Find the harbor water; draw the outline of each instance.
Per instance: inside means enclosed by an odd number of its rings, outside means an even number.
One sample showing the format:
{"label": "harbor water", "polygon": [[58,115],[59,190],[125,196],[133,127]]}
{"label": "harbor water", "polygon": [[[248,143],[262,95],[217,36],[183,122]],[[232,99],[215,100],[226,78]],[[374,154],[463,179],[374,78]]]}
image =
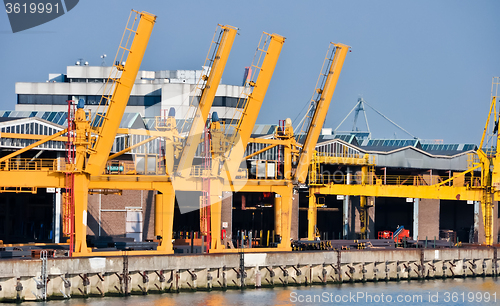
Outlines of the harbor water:
{"label": "harbor water", "polygon": [[439,279],[420,281],[348,283],[337,285],[313,286],[295,286],[241,290],[215,291],[208,292],[200,291],[191,293],[187,292],[162,294],[153,294],[141,296],[113,297],[61,300],[36,303],[31,304],[53,306],[105,306],[182,305],[198,306],[207,305],[239,305],[244,306],[267,305],[306,305],[329,304],[354,305],[370,305],[374,304],[385,305],[500,305],[500,279],[488,277],[484,278],[469,278]]}

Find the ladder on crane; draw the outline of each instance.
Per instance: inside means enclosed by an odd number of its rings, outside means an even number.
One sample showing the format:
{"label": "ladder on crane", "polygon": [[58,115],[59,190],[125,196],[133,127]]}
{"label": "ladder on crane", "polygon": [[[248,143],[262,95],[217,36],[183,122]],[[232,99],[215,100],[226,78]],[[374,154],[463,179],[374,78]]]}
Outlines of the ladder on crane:
{"label": "ladder on crane", "polygon": [[[200,202],[200,230],[203,240],[206,236],[206,244],[208,250],[211,242],[211,229],[210,190],[210,178],[203,174],[202,179],[202,185],[203,187]],[[202,173],[205,173],[210,170],[211,166],[211,151],[210,136],[208,128],[205,128],[203,136],[202,154],[203,158],[202,167]]]}
{"label": "ladder on crane", "polygon": [[181,134],[185,133],[187,129],[186,125],[190,124],[189,131],[184,142],[184,147],[178,163],[174,170],[179,176],[188,177],[191,171],[194,157],[200,143],[207,119],[229,55],[235,36],[237,32],[237,28],[226,25],[218,25],[215,33],[205,61],[205,65],[206,69],[201,76],[190,104],[190,110],[188,110],[186,119],[179,130]]}
{"label": "ladder on crane", "polygon": [[244,122],[244,118],[247,113],[248,104],[249,97],[252,92],[251,88],[255,86],[258,76],[262,68],[263,61],[269,47],[272,36],[264,31],[261,37],[255,54],[249,69],[248,70],[251,75],[247,76],[244,86],[245,87],[240,95],[231,120],[228,125],[225,125],[223,133],[229,136],[227,142],[230,151],[239,140],[239,134],[242,128],[242,123]]}
{"label": "ladder on crane", "polygon": [[133,86],[153,27],[157,16],[144,12],[132,10],[129,16],[109,77],[106,82],[103,93],[98,108],[91,121],[91,125],[94,135],[91,139],[91,144],[87,150],[90,154],[86,166],[85,171],[92,175],[99,175],[103,172],[108,159],[109,153],[113,145],[120,124]]}
{"label": "ladder on crane", "polygon": [[75,210],[74,187],[74,168],[76,161],[76,156],[75,143],[76,132],[74,129],[75,109],[72,100],[68,100],[67,134],[66,151],[65,183],[65,190],[63,198],[63,235],[69,238],[69,256],[71,256],[74,251],[74,241],[75,235],[74,218]]}

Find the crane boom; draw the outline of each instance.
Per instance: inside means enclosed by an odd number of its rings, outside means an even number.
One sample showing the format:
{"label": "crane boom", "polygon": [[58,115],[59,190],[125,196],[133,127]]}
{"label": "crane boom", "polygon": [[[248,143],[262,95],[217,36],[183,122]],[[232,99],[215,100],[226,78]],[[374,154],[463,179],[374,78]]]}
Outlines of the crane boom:
{"label": "crane boom", "polygon": [[[101,103],[106,103],[107,107],[105,114],[96,114],[97,122],[101,125],[97,129],[97,139],[91,151],[86,168],[86,172],[92,175],[100,175],[103,171],[113,144],[126,107],[150,37],[157,16],[145,12],[132,11],[131,16],[135,12],[136,14],[132,27],[129,28],[130,17],[122,41],[124,44],[124,38],[128,35],[124,46],[120,45],[114,65],[121,73],[120,79],[114,79],[114,90],[111,97],[103,95]],[[139,22],[135,30],[135,22],[139,17]],[[128,46],[131,37],[133,42]]]}
{"label": "crane boom", "polygon": [[322,88],[317,88],[316,91],[319,95],[319,98],[311,100],[311,106],[315,109],[307,129],[306,137],[302,147],[296,171],[294,175],[294,182],[303,183],[305,182],[307,175],[308,168],[312,158],[312,155],[322,128],[338,79],[347,53],[350,47],[346,45],[338,43],[330,43],[335,46],[333,60],[327,56],[325,60],[329,65],[325,80]]}
{"label": "crane boom", "polygon": [[[243,112],[242,112],[237,124],[232,132],[233,134],[228,144],[232,147],[227,152],[225,158],[226,167],[225,169],[228,173],[228,178],[232,179],[236,173],[243,159],[244,153],[264,99],[283,45],[285,37],[275,34],[271,34],[263,33],[268,36],[264,42],[264,47],[259,46],[257,50],[266,53],[260,67],[258,63],[252,66],[257,71],[259,71],[255,82],[250,82],[250,86],[254,89],[248,96],[245,103]],[[269,37],[269,42],[266,41]]]}
{"label": "crane boom", "polygon": [[185,146],[181,156],[177,167],[177,171],[181,176],[186,177],[189,175],[191,168],[194,156],[199,145],[201,136],[213,102],[218,87],[230,52],[237,32],[237,28],[226,25],[221,27],[222,35],[218,43],[218,47],[210,70],[209,75],[201,95],[198,108],[185,143]]}

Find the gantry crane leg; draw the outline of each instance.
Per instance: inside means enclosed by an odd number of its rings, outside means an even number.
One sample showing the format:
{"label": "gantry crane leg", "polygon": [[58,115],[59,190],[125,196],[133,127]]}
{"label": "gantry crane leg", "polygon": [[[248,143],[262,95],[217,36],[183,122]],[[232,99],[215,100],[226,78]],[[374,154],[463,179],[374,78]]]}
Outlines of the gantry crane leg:
{"label": "gantry crane leg", "polygon": [[74,174],[74,200],[75,206],[74,221],[74,238],[75,246],[73,255],[89,253],[86,242],[87,230],[88,193],[89,179],[88,175],[80,172]]}
{"label": "gantry crane leg", "polygon": [[[368,212],[367,196],[360,196],[360,229],[361,239],[368,239],[369,215]],[[367,166],[363,166],[361,172],[362,178],[361,176],[362,184],[362,185],[366,185],[368,180],[368,168]]]}
{"label": "gantry crane leg", "polygon": [[274,228],[275,234],[281,237],[282,233],[282,199],[281,195],[277,194],[275,195],[274,204],[274,223],[275,221]]}
{"label": "gantry crane leg", "polygon": [[487,245],[493,245],[493,194],[489,188],[485,188],[483,191],[483,201],[481,202],[481,206],[483,218],[483,222],[485,235],[485,241]]}
{"label": "gantry crane leg", "polygon": [[367,197],[365,196],[360,196],[360,231],[361,239],[368,239],[368,231],[369,221],[368,212]]}
{"label": "gantry crane leg", "polygon": [[315,192],[310,192],[309,195],[308,219],[308,240],[315,240],[317,224],[317,216],[316,197],[314,193]]}
{"label": "gantry crane leg", "polygon": [[211,251],[222,250],[224,247],[221,241],[221,218],[222,200],[221,198],[223,185],[220,179],[212,179],[210,187],[210,206],[211,238]]}
{"label": "gantry crane leg", "polygon": [[172,184],[166,183],[158,189],[159,193],[157,194],[155,199],[156,203],[155,208],[155,235],[157,238],[161,237],[160,242],[157,248],[158,253],[165,254],[172,254],[173,252],[172,238],[173,230],[173,223],[175,200],[175,193]]}
{"label": "gantry crane leg", "polygon": [[281,223],[281,241],[278,245],[278,249],[285,251],[291,251],[291,221],[293,201],[293,194],[294,196],[293,186],[285,188],[284,192],[281,193]]}

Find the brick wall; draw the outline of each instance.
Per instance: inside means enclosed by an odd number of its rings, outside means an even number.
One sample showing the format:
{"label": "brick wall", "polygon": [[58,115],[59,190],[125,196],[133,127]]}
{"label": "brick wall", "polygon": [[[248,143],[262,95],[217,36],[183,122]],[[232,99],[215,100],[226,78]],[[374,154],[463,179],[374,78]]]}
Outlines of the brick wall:
{"label": "brick wall", "polygon": [[114,211],[101,211],[101,236],[112,236],[125,237],[126,211],[127,207],[142,209],[143,223],[143,240],[154,239],[154,219],[155,191],[124,190],[122,195],[107,195],[99,194],[89,195],[88,206],[88,219],[87,235],[99,236],[99,201],[102,210],[116,210]]}
{"label": "brick wall", "polygon": [[434,238],[439,239],[439,226],[440,204],[440,200],[436,199],[419,199],[418,233],[419,239],[425,239],[427,236],[429,240]]}

